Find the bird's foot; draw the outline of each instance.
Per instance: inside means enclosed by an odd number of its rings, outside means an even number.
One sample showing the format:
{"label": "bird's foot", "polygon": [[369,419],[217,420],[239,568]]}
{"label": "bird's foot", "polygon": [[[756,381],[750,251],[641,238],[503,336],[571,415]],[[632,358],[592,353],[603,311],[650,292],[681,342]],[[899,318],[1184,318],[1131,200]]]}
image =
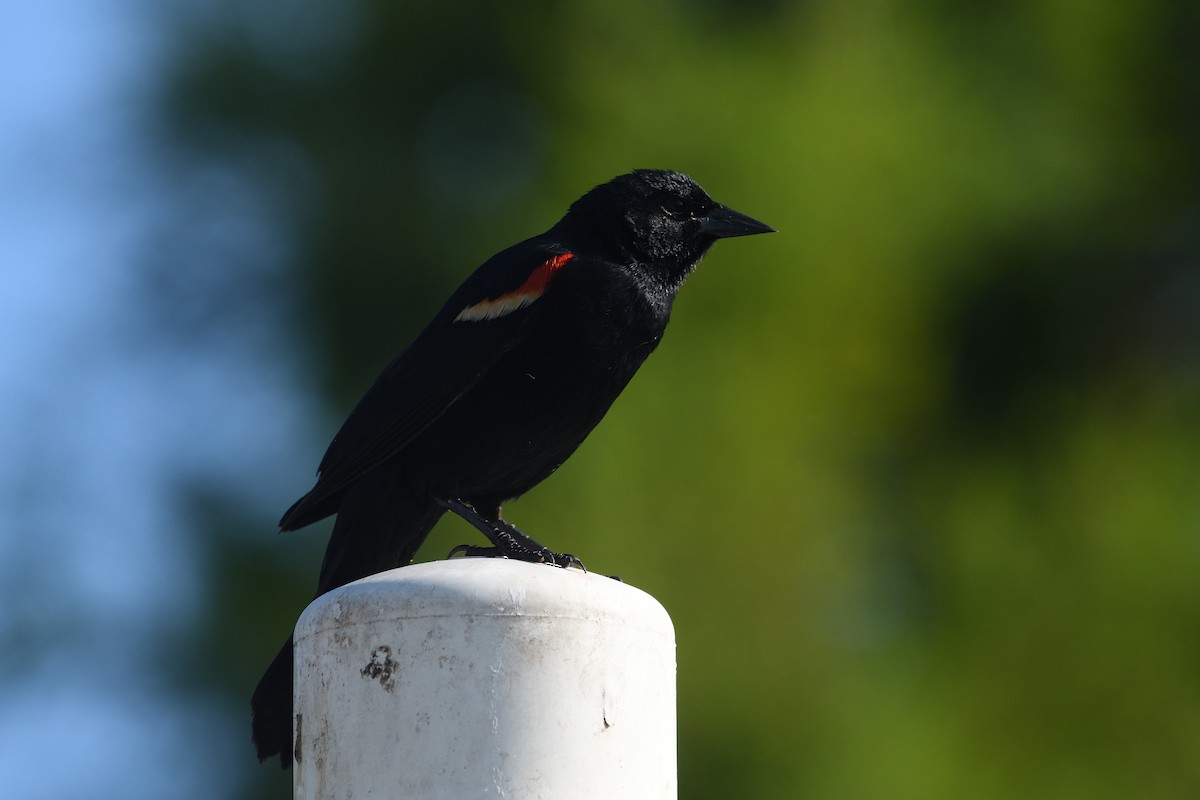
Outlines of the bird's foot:
{"label": "bird's foot", "polygon": [[499,518],[498,507],[488,518],[480,514],[475,508],[459,499],[437,500],[445,508],[457,514],[480,531],[493,543],[494,547],[482,547],[463,544],[452,549],[447,558],[461,554],[466,556],[501,557],[533,563],[551,564],[562,568],[577,567],[583,571],[587,571],[582,561],[572,554],[560,553],[550,550],[511,524]]}
{"label": "bird's foot", "polygon": [[515,539],[501,534],[499,538],[503,545],[488,547],[463,544],[454,547],[446,558],[450,558],[460,555],[468,557],[477,557],[508,558],[529,563],[538,563],[549,564],[563,568],[577,567],[586,573],[586,568],[581,560],[572,554],[558,553],[543,547],[536,549],[527,548]]}
{"label": "bird's foot", "polygon": [[492,540],[503,549],[507,548],[512,551],[509,557],[529,562],[551,564],[565,569],[574,566],[587,573],[586,568],[581,560],[573,554],[555,552],[537,542],[510,523],[497,518],[497,539]]}

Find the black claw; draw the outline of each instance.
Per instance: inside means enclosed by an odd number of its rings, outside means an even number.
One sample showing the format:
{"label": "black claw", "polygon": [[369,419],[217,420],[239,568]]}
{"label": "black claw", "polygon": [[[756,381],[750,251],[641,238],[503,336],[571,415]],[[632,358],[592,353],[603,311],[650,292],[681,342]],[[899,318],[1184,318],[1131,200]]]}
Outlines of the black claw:
{"label": "black claw", "polygon": [[576,556],[572,554],[557,554],[560,561],[556,561],[558,565],[564,568],[568,568],[574,566],[578,568],[585,573],[587,573],[587,569],[581,560]]}
{"label": "black claw", "polygon": [[540,562],[551,564],[565,569],[573,566],[577,567],[586,573],[587,570],[582,561],[577,557],[572,554],[562,553],[557,553],[546,548],[543,548],[535,554]]}

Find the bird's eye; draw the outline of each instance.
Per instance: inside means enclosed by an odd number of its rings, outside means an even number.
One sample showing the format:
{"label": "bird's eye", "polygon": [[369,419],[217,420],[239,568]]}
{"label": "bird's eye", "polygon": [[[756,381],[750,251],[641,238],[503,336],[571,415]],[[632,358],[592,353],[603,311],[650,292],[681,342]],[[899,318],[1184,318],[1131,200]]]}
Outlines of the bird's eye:
{"label": "bird's eye", "polygon": [[662,204],[662,208],[665,213],[674,218],[682,218],[688,216],[687,207],[687,202],[681,197],[672,196],[667,198]]}

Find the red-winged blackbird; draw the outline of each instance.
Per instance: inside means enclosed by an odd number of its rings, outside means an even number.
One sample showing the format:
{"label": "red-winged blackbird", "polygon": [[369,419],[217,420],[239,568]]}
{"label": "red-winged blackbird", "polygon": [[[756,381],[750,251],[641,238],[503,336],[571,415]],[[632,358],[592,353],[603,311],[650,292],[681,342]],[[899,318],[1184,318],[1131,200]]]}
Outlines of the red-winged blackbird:
{"label": "red-winged blackbird", "polygon": [[[499,517],[501,502],[521,495],[554,472],[584,440],[662,337],[679,286],[717,239],[774,231],[769,226],[714,202],[691,178],[675,171],[638,170],[591,189],[547,232],[502,251],[483,264],[462,285],[418,337],[390,363],[348,417],[320,463],[316,485],[281,517],[280,530],[290,531],[338,514],[319,575],[317,595],[365,576],[408,563],[441,515],[448,509],[464,517],[490,540],[492,547],[459,546],[454,552],[502,556],[565,566],[578,563],[576,557],[550,551]],[[288,641],[263,676],[252,698],[253,738],[261,761],[278,754],[285,769],[292,759],[292,640]]]}

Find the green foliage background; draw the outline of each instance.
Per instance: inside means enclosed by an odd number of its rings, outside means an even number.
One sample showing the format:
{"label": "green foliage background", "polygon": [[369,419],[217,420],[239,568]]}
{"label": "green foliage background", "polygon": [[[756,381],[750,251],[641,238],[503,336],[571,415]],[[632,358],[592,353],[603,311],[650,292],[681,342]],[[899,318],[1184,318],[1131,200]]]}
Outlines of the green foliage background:
{"label": "green foliage background", "polygon": [[[1200,65],[1196,8],[1181,2],[828,2],[391,2],[311,3],[228,4],[179,21],[179,58],[165,97],[166,133],[180,157],[244,175],[295,253],[289,273],[264,279],[293,322],[288,346],[328,405],[327,424],[313,433],[312,465],[347,408],[464,276],[493,251],[547,228],[584,189],[637,166],[683,169],[718,199],[778,227],[778,235],[719,244],[683,290],[666,340],[594,435],[558,474],[507,511],[524,529],[657,596],[674,616],[679,641],[680,796],[690,798],[1179,798],[1200,796],[1200,278]],[[309,596],[326,531],[274,536],[272,522],[197,490],[197,537],[215,594],[179,686],[239,705]],[[254,765],[247,741],[245,797],[288,796],[287,776]],[[434,559],[475,533],[447,519],[420,556]]]}

